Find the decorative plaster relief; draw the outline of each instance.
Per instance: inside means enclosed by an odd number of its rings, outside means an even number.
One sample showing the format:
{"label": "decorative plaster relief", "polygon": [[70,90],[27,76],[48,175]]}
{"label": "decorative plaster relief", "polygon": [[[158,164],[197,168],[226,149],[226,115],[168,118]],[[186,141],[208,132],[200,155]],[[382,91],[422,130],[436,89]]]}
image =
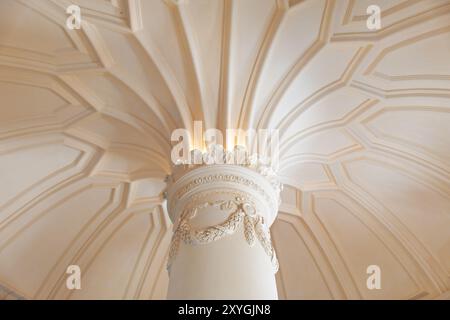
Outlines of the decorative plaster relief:
{"label": "decorative plaster relief", "polygon": [[[170,247],[167,268],[170,272],[170,267],[174,260],[178,252],[181,240],[186,244],[195,245],[207,244],[221,239],[227,235],[233,235],[239,227],[244,223],[244,234],[246,242],[253,247],[257,238],[259,240],[264,250],[271,260],[275,274],[278,270],[279,266],[275,251],[271,243],[270,236],[270,232],[262,216],[258,214],[254,204],[250,201],[248,196],[238,192],[234,192],[234,197],[230,200],[223,200],[196,202],[197,204],[189,208],[184,209],[178,220],[174,226],[174,232]],[[196,229],[190,224],[190,220],[195,217],[199,209],[213,207],[218,208],[223,211],[229,211],[231,212],[224,222],[205,228]],[[200,197],[203,198],[211,196],[211,192]]]}

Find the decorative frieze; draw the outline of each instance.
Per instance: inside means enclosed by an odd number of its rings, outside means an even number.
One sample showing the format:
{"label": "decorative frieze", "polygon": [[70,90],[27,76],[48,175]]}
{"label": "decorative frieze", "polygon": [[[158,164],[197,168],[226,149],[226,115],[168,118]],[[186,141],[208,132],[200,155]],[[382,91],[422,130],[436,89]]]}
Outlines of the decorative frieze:
{"label": "decorative frieze", "polygon": [[[190,245],[196,245],[207,244],[221,239],[227,235],[232,235],[243,223],[244,237],[249,246],[254,246],[257,238],[270,259],[275,273],[279,267],[274,248],[271,243],[269,229],[264,223],[264,218],[257,213],[255,206],[248,198],[239,193],[235,193],[235,197],[230,200],[225,200],[207,201],[193,206],[183,211],[174,227],[174,232],[169,251],[169,258],[167,268],[169,269],[178,252],[181,241]],[[190,222],[197,214],[198,210],[208,207],[214,207],[224,211],[230,212],[226,220],[219,224],[204,228],[197,229],[193,227]]]}
{"label": "decorative frieze", "polygon": [[[178,179],[176,178],[192,170],[202,166],[208,166],[221,165],[225,164],[244,167],[254,171],[263,177],[270,183],[277,193],[281,192],[282,188],[282,184],[280,183],[277,175],[275,169],[277,162],[273,159],[269,157],[265,157],[261,156],[256,153],[251,153],[245,148],[241,146],[235,146],[232,151],[224,150],[221,145],[215,144],[209,147],[206,152],[196,149],[192,150],[187,160],[177,160],[174,165],[172,179]],[[228,177],[219,177],[214,178],[216,179],[222,179],[224,178],[234,179],[238,178],[234,176]],[[248,184],[248,181],[239,181]],[[202,181],[198,181],[198,183],[202,183]],[[210,179],[213,177],[207,177]]]}
{"label": "decorative frieze", "polygon": [[[181,249],[181,244],[192,246],[199,246],[213,243],[235,234],[238,229],[243,231],[243,241],[238,245],[247,245],[253,248],[258,241],[261,247],[253,249],[259,251],[258,255],[267,256],[275,273],[278,269],[278,261],[270,237],[270,226],[273,222],[278,211],[279,199],[281,185],[278,181],[274,172],[261,161],[254,162],[250,161],[246,154],[240,154],[239,158],[244,161],[239,165],[235,164],[181,164],[176,167],[172,176],[167,179],[168,186],[167,193],[167,204],[170,218],[174,224],[174,231],[169,251],[169,257],[167,267],[169,271]],[[221,218],[220,222],[212,225],[209,214],[218,214]],[[206,159],[217,156],[217,154],[207,154]],[[223,253],[227,256],[234,256],[229,252]],[[244,254],[249,251],[241,250]],[[198,216],[201,209],[202,216]],[[202,226],[196,228],[196,224]]]}

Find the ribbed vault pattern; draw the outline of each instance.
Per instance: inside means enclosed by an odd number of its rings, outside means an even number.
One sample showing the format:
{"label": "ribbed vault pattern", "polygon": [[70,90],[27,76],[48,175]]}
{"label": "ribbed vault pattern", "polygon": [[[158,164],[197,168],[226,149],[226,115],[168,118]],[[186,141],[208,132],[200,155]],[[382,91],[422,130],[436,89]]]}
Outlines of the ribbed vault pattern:
{"label": "ribbed vault pattern", "polygon": [[[170,171],[170,133],[180,127],[192,129],[194,119],[203,121],[206,127],[229,128],[278,128],[281,135],[281,176],[285,186],[279,215],[271,230],[281,266],[277,279],[281,299],[403,299],[448,297],[450,275],[450,0],[177,0],[41,0],[1,0],[0,5],[0,280],[0,296],[60,299],[152,299],[165,297],[168,279],[165,265],[172,230],[163,203],[164,178]],[[70,291],[65,287],[66,267],[77,263],[82,269],[82,290]],[[366,7],[377,3],[382,9],[382,29],[373,32],[366,28]],[[72,2],[81,6],[82,30],[67,30],[65,8]],[[382,290],[366,289],[366,267],[375,264],[382,268]]]}

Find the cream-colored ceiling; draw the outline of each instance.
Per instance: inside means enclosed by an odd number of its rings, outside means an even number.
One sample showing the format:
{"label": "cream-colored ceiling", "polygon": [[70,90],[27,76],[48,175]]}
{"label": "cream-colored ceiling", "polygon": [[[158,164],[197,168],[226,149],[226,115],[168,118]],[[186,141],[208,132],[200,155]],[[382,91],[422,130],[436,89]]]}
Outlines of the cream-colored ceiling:
{"label": "cream-colored ceiling", "polygon": [[[194,120],[202,120],[208,128],[278,128],[281,135],[281,176],[285,184],[279,216],[271,230],[281,265],[277,278],[280,298],[367,299],[399,299],[449,297],[450,283],[450,0],[166,0],[16,0],[0,0],[0,284],[24,298],[165,298],[168,277],[164,266],[172,230],[163,205],[164,176],[170,172],[170,133],[177,127],[191,128]],[[67,291],[65,270],[69,264],[79,264],[82,271],[82,291]],[[65,9],[71,2],[81,5],[82,30],[67,30]],[[382,8],[382,30],[371,31],[366,28],[366,7],[376,3]],[[382,272],[382,290],[366,289],[366,267],[379,264]]]}

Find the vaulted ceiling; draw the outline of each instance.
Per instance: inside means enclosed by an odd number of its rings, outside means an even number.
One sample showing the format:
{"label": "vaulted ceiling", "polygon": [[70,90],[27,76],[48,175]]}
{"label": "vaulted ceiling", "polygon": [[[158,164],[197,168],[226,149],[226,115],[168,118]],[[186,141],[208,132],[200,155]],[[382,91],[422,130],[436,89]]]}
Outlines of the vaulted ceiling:
{"label": "vaulted ceiling", "polygon": [[[271,230],[281,265],[277,277],[280,299],[401,299],[449,297],[450,283],[450,0],[95,0],[0,0],[0,284],[15,295],[31,299],[165,298],[168,280],[165,264],[172,230],[163,201],[164,177],[171,172],[170,135],[175,128],[192,128],[193,120],[202,120],[207,128],[277,128],[281,138],[281,179],[285,185],[279,215]],[[69,291],[65,285],[67,265],[78,264],[82,271],[82,290]],[[373,3],[381,6],[382,29],[371,31],[366,27],[366,8]],[[382,274],[382,290],[367,290],[367,266],[379,264]],[[82,29],[68,30],[66,8],[73,2],[81,7]]]}

